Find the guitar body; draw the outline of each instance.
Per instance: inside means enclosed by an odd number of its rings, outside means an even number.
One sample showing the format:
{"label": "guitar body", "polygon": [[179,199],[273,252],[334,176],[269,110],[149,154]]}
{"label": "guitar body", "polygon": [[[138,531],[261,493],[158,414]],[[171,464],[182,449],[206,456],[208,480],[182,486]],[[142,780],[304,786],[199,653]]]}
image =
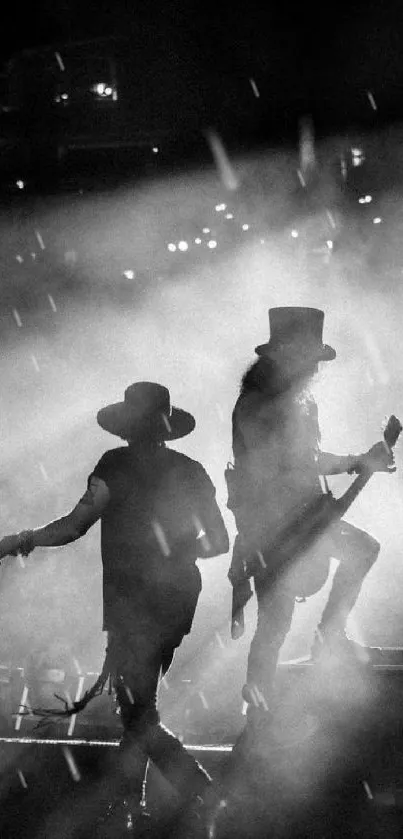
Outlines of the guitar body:
{"label": "guitar body", "polygon": [[[402,426],[399,419],[392,414],[386,425],[383,433],[384,441],[373,446],[368,453],[369,459],[362,471],[341,498],[336,500],[330,493],[315,501],[304,509],[304,514],[291,523],[273,542],[269,551],[265,550],[264,555],[255,549],[250,551],[251,562],[247,560],[248,570],[247,576],[264,575],[275,575],[277,570],[287,579],[287,585],[297,598],[304,599],[317,593],[325,584],[329,575],[331,554],[325,538],[326,531],[342,518],[355,499],[367,483],[373,473],[377,471],[394,472],[392,452],[402,430]],[[232,507],[235,507],[235,482],[231,494]],[[260,567],[256,557],[256,553],[260,558]],[[234,482],[235,473],[229,476]],[[242,530],[242,522],[240,529],[237,521],[238,530]],[[234,512],[237,520],[236,508]]]}
{"label": "guitar body", "polygon": [[319,546],[313,548],[306,555],[302,555],[287,571],[287,582],[290,586],[297,599],[306,599],[318,593],[325,585],[329,576],[331,557],[322,552]]}

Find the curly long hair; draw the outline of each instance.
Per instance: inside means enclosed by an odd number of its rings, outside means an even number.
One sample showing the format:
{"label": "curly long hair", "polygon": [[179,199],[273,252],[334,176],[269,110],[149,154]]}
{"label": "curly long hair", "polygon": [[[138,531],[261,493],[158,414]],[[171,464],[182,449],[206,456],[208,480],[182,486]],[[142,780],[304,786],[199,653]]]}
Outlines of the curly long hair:
{"label": "curly long hair", "polygon": [[254,392],[260,393],[266,401],[274,400],[284,396],[291,398],[291,403],[298,409],[308,413],[316,404],[309,386],[309,381],[315,372],[309,368],[301,368],[296,374],[291,377],[287,375],[280,364],[272,359],[265,357],[260,357],[250,365],[242,376],[238,400],[232,415],[232,436],[234,457],[239,456],[244,450],[243,436],[237,422],[237,409],[238,401]]}

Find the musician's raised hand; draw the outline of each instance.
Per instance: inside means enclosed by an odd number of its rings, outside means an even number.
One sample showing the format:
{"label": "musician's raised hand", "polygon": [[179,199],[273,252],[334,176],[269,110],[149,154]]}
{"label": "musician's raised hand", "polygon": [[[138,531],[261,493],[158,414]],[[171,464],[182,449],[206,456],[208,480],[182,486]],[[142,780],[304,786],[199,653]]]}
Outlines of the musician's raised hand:
{"label": "musician's raised hand", "polygon": [[370,448],[360,459],[360,471],[372,473],[375,472],[383,472],[392,473],[396,472],[394,456],[392,449],[383,441],[379,441]]}

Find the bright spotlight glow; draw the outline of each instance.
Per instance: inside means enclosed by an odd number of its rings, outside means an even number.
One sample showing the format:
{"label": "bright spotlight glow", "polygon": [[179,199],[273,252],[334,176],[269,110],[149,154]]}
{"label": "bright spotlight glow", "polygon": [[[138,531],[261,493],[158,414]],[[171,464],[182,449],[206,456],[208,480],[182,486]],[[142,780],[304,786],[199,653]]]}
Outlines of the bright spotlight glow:
{"label": "bright spotlight glow", "polygon": [[129,269],[124,271],[123,274],[126,278],[131,280],[134,279],[135,275],[135,273],[134,271]]}
{"label": "bright spotlight glow", "polygon": [[353,147],[352,149],[351,147],[352,161],[353,167],[357,167],[361,165],[365,160],[365,156],[363,150],[359,148],[355,147]]}
{"label": "bright spotlight glow", "polygon": [[242,225],[242,230],[247,231],[249,228],[250,227],[249,224],[246,223]]}
{"label": "bright spotlight glow", "polygon": [[226,219],[233,219],[234,217],[232,213],[227,213],[225,216]]}
{"label": "bright spotlight glow", "polygon": [[211,249],[213,249],[217,247],[217,241],[215,240],[210,240],[207,242],[207,246]]}
{"label": "bright spotlight glow", "polygon": [[170,252],[175,252],[176,250],[177,249],[175,244],[173,243],[169,243],[167,247]]}
{"label": "bright spotlight glow", "polygon": [[291,236],[294,238],[298,238],[299,234],[297,230],[293,229],[291,232]]}
{"label": "bright spotlight glow", "polygon": [[152,149],[152,151],[155,155],[156,154],[159,152],[159,148],[156,146],[155,145]]}
{"label": "bright spotlight glow", "polygon": [[196,237],[194,241],[196,242],[194,243],[200,245],[202,241],[200,237]]}
{"label": "bright spotlight glow", "polygon": [[218,204],[215,206],[215,210],[218,212],[224,211],[226,208],[226,204],[224,203],[220,203],[222,204]]}
{"label": "bright spotlight glow", "polygon": [[358,199],[359,203],[364,204],[373,202],[372,201],[372,196],[368,195],[361,197]]}
{"label": "bright spotlight glow", "polygon": [[203,233],[207,234],[211,232],[210,229],[211,228],[205,227],[203,229]]}
{"label": "bright spotlight glow", "polygon": [[110,86],[103,82],[102,82],[95,84],[93,87],[94,92],[101,96],[108,96],[112,95],[113,90]]}
{"label": "bright spotlight glow", "polygon": [[326,244],[329,250],[332,250],[333,248],[333,242],[332,240],[328,240],[327,239]]}
{"label": "bright spotlight glow", "polygon": [[18,180],[17,179],[16,184],[19,189],[23,189],[25,185],[25,184],[23,180]]}
{"label": "bright spotlight glow", "polygon": [[379,217],[375,217],[373,220],[373,224],[380,224],[382,221],[383,220]]}
{"label": "bright spotlight glow", "polygon": [[189,246],[187,242],[182,240],[178,243],[178,247],[180,251],[187,251]]}

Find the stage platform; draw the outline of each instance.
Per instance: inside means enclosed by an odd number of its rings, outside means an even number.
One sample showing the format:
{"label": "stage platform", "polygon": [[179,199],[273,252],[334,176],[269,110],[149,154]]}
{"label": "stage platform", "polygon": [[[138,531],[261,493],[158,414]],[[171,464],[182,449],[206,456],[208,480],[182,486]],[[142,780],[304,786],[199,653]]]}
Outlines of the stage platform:
{"label": "stage platform", "polygon": [[[230,803],[225,817],[218,821],[216,839],[298,839],[335,839],[341,836],[384,837],[393,838],[403,836],[403,651],[395,649],[380,654],[376,663],[340,665],[335,662],[317,665],[305,659],[280,663],[278,670],[278,715],[269,735],[262,731],[260,738],[242,750],[231,748],[245,721],[241,716],[232,743],[188,743],[187,747],[225,790]],[[85,728],[85,735],[66,736],[66,726],[59,725],[42,732],[24,734],[23,728],[9,736],[0,737],[0,838],[6,839],[99,839],[93,821],[100,807],[107,804],[103,791],[103,779],[110,774],[119,755],[116,726],[109,730]],[[148,780],[148,804],[152,818],[150,832],[154,839],[168,835],[158,828],[172,804],[173,791],[157,770],[151,768]],[[114,833],[109,839],[121,839],[121,833]]]}

